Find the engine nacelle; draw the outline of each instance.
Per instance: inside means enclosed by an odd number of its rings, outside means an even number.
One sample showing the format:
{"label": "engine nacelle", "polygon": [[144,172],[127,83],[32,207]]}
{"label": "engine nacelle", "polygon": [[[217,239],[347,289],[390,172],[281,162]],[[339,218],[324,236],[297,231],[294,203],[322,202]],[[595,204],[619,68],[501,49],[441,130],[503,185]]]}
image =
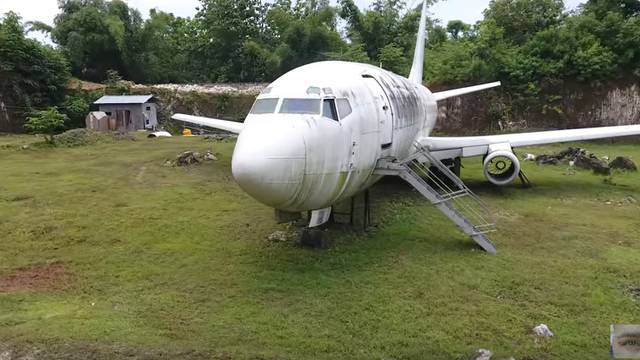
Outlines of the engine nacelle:
{"label": "engine nacelle", "polygon": [[511,184],[519,175],[521,168],[520,163],[517,157],[513,152],[506,150],[498,150],[489,153],[485,158],[483,163],[484,175],[492,184],[499,186],[503,186]]}

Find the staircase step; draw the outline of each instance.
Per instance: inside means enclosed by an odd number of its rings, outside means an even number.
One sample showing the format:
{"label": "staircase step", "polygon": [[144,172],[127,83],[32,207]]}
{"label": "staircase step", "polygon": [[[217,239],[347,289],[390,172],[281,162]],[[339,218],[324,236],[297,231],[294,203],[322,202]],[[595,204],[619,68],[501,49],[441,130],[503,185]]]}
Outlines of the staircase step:
{"label": "staircase step", "polygon": [[[482,200],[478,197],[447,167],[439,160],[431,155],[427,150],[416,145],[419,150],[405,161],[379,164],[379,173],[387,175],[393,174],[401,177],[438,208],[444,215],[448,217],[466,234],[488,253],[495,254],[497,251],[495,246],[485,234],[496,230],[491,213]],[[431,167],[438,169],[440,176],[432,171]],[[421,174],[431,180],[431,183],[424,179]],[[427,160],[428,164],[420,162],[423,158]]]}

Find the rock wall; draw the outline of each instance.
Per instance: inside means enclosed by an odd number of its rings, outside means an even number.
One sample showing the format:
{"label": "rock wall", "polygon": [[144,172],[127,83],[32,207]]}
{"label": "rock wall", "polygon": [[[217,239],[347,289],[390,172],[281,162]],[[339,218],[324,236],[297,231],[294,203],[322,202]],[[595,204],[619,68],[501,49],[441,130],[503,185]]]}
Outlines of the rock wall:
{"label": "rock wall", "polygon": [[[640,85],[635,77],[629,79],[592,85],[576,84],[563,84],[561,88],[543,92],[539,99],[530,99],[528,104],[513,98],[509,92],[503,89],[496,89],[449,99],[440,103],[439,110],[439,119],[436,129],[439,133],[462,135],[538,129],[551,129],[640,124]],[[238,121],[242,121],[250,109],[255,98],[268,84],[224,84],[202,85],[168,85],[145,86],[137,85],[130,88],[133,94],[155,94],[160,101],[159,121],[170,125],[168,121],[173,113],[185,113]],[[17,121],[11,121],[13,116],[0,99],[0,132],[10,132],[22,130]]]}
{"label": "rock wall", "polygon": [[[439,119],[436,130],[441,133],[463,135],[537,129],[551,129],[640,124],[640,86],[634,79],[587,86],[583,84],[563,84],[562,88],[544,92],[539,99],[529,99],[527,103],[514,99],[508,91],[497,89],[454,98],[441,102],[439,109]],[[136,86],[132,88],[132,92],[140,94],[154,93],[160,100],[160,121],[167,121],[173,113],[185,113],[241,121],[249,111],[254,99],[267,84],[226,84],[222,85],[178,85]]]}
{"label": "rock wall", "polygon": [[240,84],[184,85],[167,84],[169,85],[145,86],[133,86],[130,91],[135,94],[154,94],[159,100],[159,119],[160,123],[166,123],[174,113],[183,113],[193,115],[203,116],[235,121],[242,121],[248,113],[257,96],[268,84]]}
{"label": "rock wall", "polygon": [[512,98],[508,92],[500,89],[477,93],[450,99],[440,103],[437,130],[449,134],[472,134],[502,131],[514,131],[526,129],[555,129],[606,126],[640,124],[640,86],[636,80],[631,79],[587,86],[583,84],[563,84],[562,88],[550,89],[543,92],[539,99],[529,99],[528,103]]}

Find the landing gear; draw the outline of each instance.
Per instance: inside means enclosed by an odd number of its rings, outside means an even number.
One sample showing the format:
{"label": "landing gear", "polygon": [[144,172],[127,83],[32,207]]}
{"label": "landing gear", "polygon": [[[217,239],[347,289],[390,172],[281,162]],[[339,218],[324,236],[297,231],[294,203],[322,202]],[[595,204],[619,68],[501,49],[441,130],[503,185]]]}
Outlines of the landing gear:
{"label": "landing gear", "polygon": [[[360,217],[358,213],[362,210],[362,219],[361,223],[364,231],[367,231],[372,224],[371,197],[370,192],[367,188],[362,194],[362,205],[358,205],[360,196],[358,195],[351,198],[348,205],[348,210],[341,212],[337,208],[317,210],[309,212],[308,216],[309,220],[309,225],[302,230],[300,241],[301,246],[316,248],[329,248],[333,242],[330,236],[329,226],[334,225],[341,226],[337,218],[342,217],[348,217],[349,221],[348,224],[352,227],[359,223]],[[327,221],[322,222],[325,218]],[[343,204],[345,208],[347,204]]]}
{"label": "landing gear", "polygon": [[[371,214],[372,214],[371,209],[370,191],[368,189],[363,192],[363,204],[361,208],[363,212],[362,221],[363,230],[365,231],[372,225]],[[356,214],[357,210],[359,210],[356,204],[357,200],[357,196],[353,196],[350,200],[350,207],[348,213],[335,213],[338,215],[349,215],[349,224],[353,227],[356,223]]]}
{"label": "landing gear", "polygon": [[524,172],[524,171],[521,170],[518,175],[521,182],[523,188],[530,188],[532,187],[532,183],[531,182]]}

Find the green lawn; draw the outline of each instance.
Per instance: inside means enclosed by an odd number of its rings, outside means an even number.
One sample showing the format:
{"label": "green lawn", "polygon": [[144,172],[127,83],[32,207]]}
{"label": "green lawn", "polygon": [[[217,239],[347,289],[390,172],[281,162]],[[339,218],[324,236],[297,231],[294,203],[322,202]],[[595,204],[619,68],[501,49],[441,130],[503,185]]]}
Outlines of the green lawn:
{"label": "green lawn", "polygon": [[[76,148],[31,148],[22,150],[10,145],[34,142],[32,137],[0,137],[0,278],[10,276],[16,269],[54,263],[67,268],[65,287],[0,293],[0,351],[9,350],[42,358],[81,358],[362,359],[465,359],[477,348],[492,349],[496,359],[607,359],[610,323],[640,323],[640,299],[633,299],[633,289],[640,288],[640,173],[616,174],[609,181],[585,171],[565,176],[566,166],[548,167],[525,162],[524,167],[536,187],[524,190],[517,185],[499,189],[488,185],[482,178],[479,158],[466,161],[462,178],[495,210],[499,231],[491,236],[499,248],[497,257],[483,253],[427,203],[400,182],[384,182],[373,188],[375,228],[367,233],[334,228],[335,244],[328,250],[307,250],[290,243],[271,244],[264,237],[286,226],[274,223],[272,210],[254,201],[235,184],[229,170],[233,142],[206,142],[199,138],[143,139]],[[165,167],[162,163],[183,150],[205,150],[213,148],[221,161],[188,168]],[[640,161],[640,145],[580,144],[599,155],[626,155]],[[548,325],[557,336],[540,341],[530,331],[540,322]],[[537,153],[562,149],[560,145],[528,150]]]}

